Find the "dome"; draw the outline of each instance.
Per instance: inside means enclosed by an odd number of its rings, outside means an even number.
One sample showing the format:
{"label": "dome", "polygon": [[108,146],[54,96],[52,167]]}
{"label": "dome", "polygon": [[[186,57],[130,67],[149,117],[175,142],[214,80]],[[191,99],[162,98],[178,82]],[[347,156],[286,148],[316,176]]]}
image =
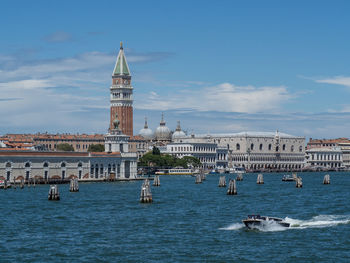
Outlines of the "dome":
{"label": "dome", "polygon": [[173,139],[177,138],[181,138],[186,136],[186,134],[181,130],[180,121],[178,121],[177,127],[175,132],[173,133],[172,137]]}
{"label": "dome", "polygon": [[163,113],[162,116],[162,120],[161,118],[160,126],[156,129],[155,134],[156,139],[159,140],[171,140],[171,132],[170,130],[166,125],[165,121],[164,123]]}
{"label": "dome", "polygon": [[145,123],[144,128],[140,130],[139,134],[144,138],[147,140],[150,140],[154,138],[154,136],[153,131],[149,128],[148,127],[147,118],[145,118]]}

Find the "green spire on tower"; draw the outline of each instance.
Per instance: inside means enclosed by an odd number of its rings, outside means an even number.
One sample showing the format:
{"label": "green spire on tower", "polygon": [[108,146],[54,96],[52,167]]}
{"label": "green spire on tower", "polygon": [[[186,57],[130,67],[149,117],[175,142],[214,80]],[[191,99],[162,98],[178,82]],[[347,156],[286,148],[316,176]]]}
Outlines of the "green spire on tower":
{"label": "green spire on tower", "polygon": [[130,75],[129,67],[128,66],[124,52],[123,47],[122,41],[120,44],[120,50],[118,55],[117,60],[113,73],[113,75]]}

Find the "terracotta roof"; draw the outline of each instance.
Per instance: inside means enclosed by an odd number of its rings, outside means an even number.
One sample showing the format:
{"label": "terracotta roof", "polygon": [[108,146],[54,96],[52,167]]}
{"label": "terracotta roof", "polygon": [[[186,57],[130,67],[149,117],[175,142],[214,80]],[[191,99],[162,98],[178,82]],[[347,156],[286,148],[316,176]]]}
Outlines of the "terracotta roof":
{"label": "terracotta roof", "polygon": [[311,137],[308,143],[309,144],[322,144],[339,143],[349,143],[350,141],[348,138],[344,138],[330,139],[311,139]]}

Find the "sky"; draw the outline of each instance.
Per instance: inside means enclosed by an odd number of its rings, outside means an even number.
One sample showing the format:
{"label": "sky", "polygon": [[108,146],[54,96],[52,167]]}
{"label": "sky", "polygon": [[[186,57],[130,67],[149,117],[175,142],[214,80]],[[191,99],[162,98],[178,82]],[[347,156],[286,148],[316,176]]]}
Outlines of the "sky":
{"label": "sky", "polygon": [[350,137],[350,15],[350,1],[254,1],[250,0],[240,1],[86,1],[30,1],[2,0],[0,12],[0,134],[45,132],[54,133],[107,133],[109,121],[109,90],[113,70],[121,40],[131,72],[134,91],[134,134],[138,133],[147,117],[150,128],[156,130],[163,112],[168,127],[174,131],[178,119],[187,133],[229,133],[247,131],[278,131],[308,138],[327,138]]}

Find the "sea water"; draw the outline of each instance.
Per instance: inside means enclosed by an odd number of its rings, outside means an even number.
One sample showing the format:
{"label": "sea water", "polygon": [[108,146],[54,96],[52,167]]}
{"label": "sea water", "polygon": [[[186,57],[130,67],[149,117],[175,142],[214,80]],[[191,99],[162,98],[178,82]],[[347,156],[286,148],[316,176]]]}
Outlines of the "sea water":
{"label": "sea water", "polygon": [[[256,185],[257,174],[244,174],[244,180],[237,183],[238,196],[226,195],[227,188],[218,188],[219,175],[208,175],[202,184],[195,184],[195,178],[190,176],[160,176],[161,187],[151,187],[154,202],[150,204],[139,203],[141,181],[106,183],[80,183],[80,192],[74,193],[69,192],[69,185],[59,185],[61,201],[48,201],[47,197],[49,189],[49,185],[38,185],[34,188],[0,190],[1,209],[0,230],[0,262],[350,262],[350,173],[331,173],[331,185],[322,185],[324,173],[300,173],[303,179],[303,188],[296,188],[294,182],[282,182],[282,174],[264,174],[264,185]],[[283,218],[292,225],[288,229],[272,223],[257,230],[247,230],[241,222],[249,213]],[[226,175],[227,183],[229,178],[235,178],[235,175]]]}

